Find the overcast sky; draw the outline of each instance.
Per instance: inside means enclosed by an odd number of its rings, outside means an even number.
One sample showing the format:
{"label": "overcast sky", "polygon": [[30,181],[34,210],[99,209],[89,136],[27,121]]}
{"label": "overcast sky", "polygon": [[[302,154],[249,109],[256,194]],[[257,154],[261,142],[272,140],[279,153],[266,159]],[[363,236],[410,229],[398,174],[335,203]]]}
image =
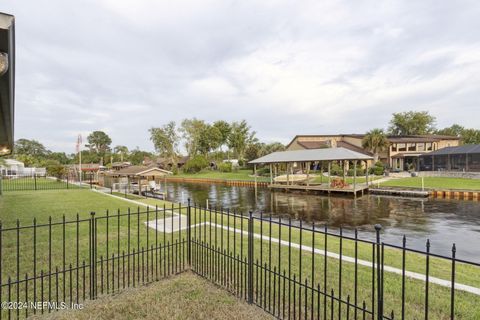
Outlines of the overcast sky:
{"label": "overcast sky", "polygon": [[427,110],[436,116],[438,128],[457,123],[470,127],[480,128],[480,3],[476,1],[303,1],[229,0],[211,1],[84,0],[80,1],[52,0],[1,0],[0,11],[16,15],[16,119],[15,138],[34,138],[56,151],[74,152],[77,134],[85,135],[94,130],[104,130],[113,138],[113,145],[119,144],[153,150],[147,129],[174,120],[195,117],[209,121],[221,119],[232,121],[247,120],[261,140],[287,142],[297,134],[362,133],[373,127],[386,127],[393,111]]}

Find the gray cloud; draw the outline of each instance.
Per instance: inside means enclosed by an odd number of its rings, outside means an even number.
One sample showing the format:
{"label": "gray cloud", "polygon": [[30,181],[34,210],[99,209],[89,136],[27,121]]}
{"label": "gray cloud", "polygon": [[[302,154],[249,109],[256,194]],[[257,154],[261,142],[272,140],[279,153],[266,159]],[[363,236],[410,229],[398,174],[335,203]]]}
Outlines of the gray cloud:
{"label": "gray cloud", "polygon": [[164,2],[145,0],[26,1],[4,0],[1,10],[16,15],[17,63],[16,137],[36,138],[52,149],[73,152],[77,134],[99,129],[106,130],[117,144],[151,149],[147,131],[149,127],[188,117],[234,120],[247,119],[262,140],[287,142],[297,133],[316,133],[363,132],[372,127],[385,127],[392,112],[408,110],[428,110],[437,115],[439,127],[457,123],[479,128],[480,50],[479,22],[480,5],[473,1],[450,2],[446,1],[383,1],[186,1]]}

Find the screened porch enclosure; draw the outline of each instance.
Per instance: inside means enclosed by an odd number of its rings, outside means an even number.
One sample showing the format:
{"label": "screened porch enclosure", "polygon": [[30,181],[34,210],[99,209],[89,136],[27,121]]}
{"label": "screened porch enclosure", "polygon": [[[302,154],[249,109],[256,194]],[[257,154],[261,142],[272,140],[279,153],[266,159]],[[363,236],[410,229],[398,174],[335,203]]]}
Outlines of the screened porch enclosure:
{"label": "screened porch enclosure", "polygon": [[449,171],[472,172],[480,172],[480,145],[466,145],[458,147],[449,147],[435,151],[425,155],[420,156],[419,162],[420,166],[420,171]]}

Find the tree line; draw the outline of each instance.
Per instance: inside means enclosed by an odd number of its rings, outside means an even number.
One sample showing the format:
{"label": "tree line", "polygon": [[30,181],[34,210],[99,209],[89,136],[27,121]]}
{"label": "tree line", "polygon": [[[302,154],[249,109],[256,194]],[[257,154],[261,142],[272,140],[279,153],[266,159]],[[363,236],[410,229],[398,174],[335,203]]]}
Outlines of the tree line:
{"label": "tree line", "polygon": [[[87,136],[87,142],[81,152],[83,163],[99,163],[109,167],[114,162],[127,161],[135,165],[141,165],[146,157],[152,159],[159,156],[175,165],[181,153],[179,150],[182,145],[190,158],[201,157],[203,162],[220,161],[227,159],[236,159],[244,163],[272,152],[285,150],[285,146],[279,142],[268,143],[260,142],[255,132],[245,120],[229,122],[222,120],[210,122],[195,118],[181,120],[179,124],[172,121],[161,126],[149,128],[148,132],[156,153],[141,150],[137,147],[131,150],[123,145],[112,146],[112,140],[108,134],[102,131],[94,131]],[[472,128],[466,128],[455,123],[449,127],[438,129],[436,125],[436,118],[427,111],[408,111],[393,114],[387,129],[377,128],[371,130],[366,133],[362,142],[364,148],[371,151],[374,155],[375,160],[378,160],[378,154],[389,147],[388,136],[424,135],[429,134],[445,135],[458,137],[463,144],[480,144],[480,130]],[[45,167],[56,170],[65,165],[78,163],[78,153],[54,152],[48,149],[38,140],[20,139],[15,142],[13,157],[30,167]]]}
{"label": "tree line", "polygon": [[185,119],[178,125],[173,121],[159,127],[152,127],[149,131],[151,140],[158,154],[163,157],[171,159],[172,164],[179,153],[179,147],[182,142],[188,156],[192,158],[200,156],[206,159],[213,160],[236,159],[240,161],[249,161],[269,153],[276,151],[284,150],[285,146],[279,142],[267,143],[260,142],[255,133],[245,120],[240,121],[228,122],[223,120],[215,121],[211,123],[195,118],[191,119]]}

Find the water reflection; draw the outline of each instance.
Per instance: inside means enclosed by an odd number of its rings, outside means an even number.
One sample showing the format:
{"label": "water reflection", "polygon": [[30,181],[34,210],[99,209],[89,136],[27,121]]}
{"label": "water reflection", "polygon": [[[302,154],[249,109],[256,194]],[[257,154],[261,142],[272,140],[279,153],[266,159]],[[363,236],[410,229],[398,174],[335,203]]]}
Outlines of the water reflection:
{"label": "water reflection", "polygon": [[358,229],[363,238],[373,239],[373,224],[380,223],[383,227],[382,239],[386,242],[400,245],[403,234],[407,235],[407,246],[418,249],[424,249],[426,239],[430,238],[432,245],[432,252],[449,255],[453,242],[457,244],[457,257],[480,261],[480,203],[472,201],[404,198],[369,195],[357,198],[321,195],[276,192],[263,188],[259,189],[211,184],[168,183],[167,188],[168,199],[177,202],[186,202],[188,198],[204,207],[208,198],[209,206],[229,208],[245,214],[251,210],[257,213],[271,214],[275,217],[301,219],[308,222],[326,223],[332,228],[344,227],[346,233],[353,232],[354,227]]}

